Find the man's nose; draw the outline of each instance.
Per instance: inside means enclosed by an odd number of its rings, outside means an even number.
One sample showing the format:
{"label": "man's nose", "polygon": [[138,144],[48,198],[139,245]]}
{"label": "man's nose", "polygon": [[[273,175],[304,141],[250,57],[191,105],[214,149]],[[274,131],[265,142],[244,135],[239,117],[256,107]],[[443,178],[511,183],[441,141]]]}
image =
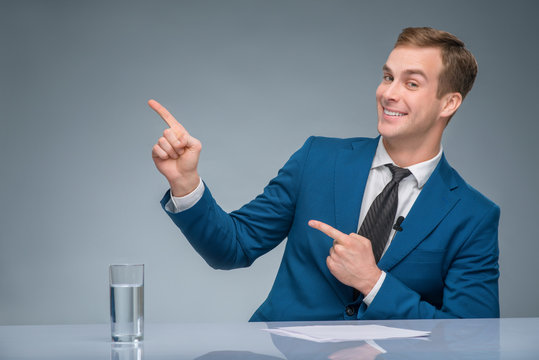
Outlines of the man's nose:
{"label": "man's nose", "polygon": [[394,81],[392,82],[386,86],[382,94],[383,96],[383,100],[386,101],[397,102],[400,98],[400,88],[397,83],[398,82]]}

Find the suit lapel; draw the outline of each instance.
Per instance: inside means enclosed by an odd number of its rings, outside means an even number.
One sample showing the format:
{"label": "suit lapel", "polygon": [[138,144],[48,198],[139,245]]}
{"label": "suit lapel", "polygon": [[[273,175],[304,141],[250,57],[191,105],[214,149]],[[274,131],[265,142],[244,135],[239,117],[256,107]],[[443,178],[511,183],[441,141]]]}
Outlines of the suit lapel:
{"label": "suit lapel", "polygon": [[443,219],[459,200],[459,198],[453,191],[457,186],[451,168],[443,155],[439,164],[425,185],[410,211],[402,224],[403,231],[398,233],[393,240],[387,251],[378,264],[381,269],[387,271],[393,267],[405,257],[423,241],[428,235]]}
{"label": "suit lapel", "polygon": [[342,232],[348,233],[357,231],[359,216],[364,190],[372,162],[378,143],[379,138],[362,141],[353,142],[351,148],[342,149],[337,156],[335,171],[335,227]]}

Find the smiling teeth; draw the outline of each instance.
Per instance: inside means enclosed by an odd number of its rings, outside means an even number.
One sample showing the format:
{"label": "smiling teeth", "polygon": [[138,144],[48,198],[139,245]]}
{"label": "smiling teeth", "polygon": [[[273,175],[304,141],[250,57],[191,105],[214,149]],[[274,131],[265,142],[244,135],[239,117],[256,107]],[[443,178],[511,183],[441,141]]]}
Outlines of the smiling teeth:
{"label": "smiling teeth", "polygon": [[390,111],[386,109],[384,109],[384,113],[390,116],[402,116],[406,115],[404,113],[394,112]]}

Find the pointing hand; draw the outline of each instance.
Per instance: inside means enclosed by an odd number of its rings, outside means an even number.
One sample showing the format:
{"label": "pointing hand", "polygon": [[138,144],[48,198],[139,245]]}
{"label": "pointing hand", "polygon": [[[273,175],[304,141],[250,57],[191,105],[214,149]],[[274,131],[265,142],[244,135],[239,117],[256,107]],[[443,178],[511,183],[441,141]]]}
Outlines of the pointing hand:
{"label": "pointing hand", "polygon": [[173,196],[183,196],[188,194],[194,190],[198,185],[200,180],[197,169],[201,148],[201,144],[199,140],[191,136],[186,130],[170,113],[167,109],[156,101],[152,99],[148,101],[148,105],[166,122],[169,128],[165,129],[162,135],[152,149],[152,157],[157,168],[167,179],[170,185]]}
{"label": "pointing hand", "polygon": [[332,227],[322,222],[311,219],[307,225],[322,232],[334,240],[333,245],[326,260],[326,263],[330,271],[339,281],[360,291],[363,295],[367,295],[372,289],[382,274],[375,261],[370,240],[355,233],[347,235]]}

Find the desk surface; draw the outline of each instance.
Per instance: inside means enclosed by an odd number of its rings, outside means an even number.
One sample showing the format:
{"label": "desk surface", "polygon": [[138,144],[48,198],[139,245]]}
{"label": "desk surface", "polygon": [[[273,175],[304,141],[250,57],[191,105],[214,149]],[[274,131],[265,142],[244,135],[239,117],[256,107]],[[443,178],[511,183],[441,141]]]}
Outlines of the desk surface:
{"label": "desk surface", "polygon": [[[113,344],[110,340],[110,327],[106,324],[80,325],[6,326],[0,326],[0,359],[110,359],[118,360],[191,359],[210,360],[214,359],[255,360],[299,359],[504,359],[539,359],[539,318],[516,318],[512,319],[418,320],[374,321],[357,322],[279,323],[214,323],[146,324],[144,341],[138,345],[128,344]],[[282,326],[313,325],[315,324],[376,324],[410,329],[432,331],[429,339],[403,339],[379,340],[373,342],[317,343],[273,335],[261,329]]]}

